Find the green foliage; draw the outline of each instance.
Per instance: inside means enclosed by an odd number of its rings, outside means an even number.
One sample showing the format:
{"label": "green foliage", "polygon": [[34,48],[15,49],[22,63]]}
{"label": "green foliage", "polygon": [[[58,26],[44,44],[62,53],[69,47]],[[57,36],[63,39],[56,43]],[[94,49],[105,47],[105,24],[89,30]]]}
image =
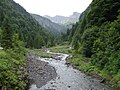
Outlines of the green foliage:
{"label": "green foliage", "polygon": [[24,66],[22,65],[25,64],[25,58],[24,53],[23,55],[24,50],[20,51],[22,53],[16,53],[16,50],[6,50],[8,51],[1,50],[0,53],[0,59],[1,57],[0,62],[0,84],[1,84],[3,88],[4,85],[7,89],[18,90],[24,90],[24,89],[26,86],[27,81],[24,80],[24,76],[25,77],[23,72],[25,72],[25,70],[20,68]]}
{"label": "green foliage", "polygon": [[51,58],[56,56],[56,54],[52,54],[50,53],[44,52],[41,50],[39,50],[35,55],[40,57],[47,58]]}
{"label": "green foliage", "polygon": [[68,46],[68,44],[64,45],[60,45],[62,46],[58,45],[54,47],[50,47],[49,50],[52,52],[62,53],[71,54],[73,49]]}
{"label": "green foliage", "polygon": [[[14,33],[18,33],[19,35],[20,41],[21,39],[24,43],[26,47],[33,48],[39,48],[43,46],[49,46],[53,43],[50,42],[52,41],[51,38],[52,37],[50,33],[41,26],[38,23],[30,14],[25,11],[25,9],[23,9],[20,5],[16,3],[12,0],[1,0],[0,3],[0,27],[4,27],[1,29],[5,32],[6,31],[13,31]],[[9,37],[3,36],[5,38],[10,38],[10,36]],[[7,20],[6,22],[6,18],[7,16]],[[9,35],[11,34],[7,34]]]}
{"label": "green foliage", "polygon": [[[87,11],[83,12],[78,23],[79,24],[74,25],[70,33],[74,35],[70,35],[70,41],[72,44],[77,53],[79,53],[86,57],[92,58],[91,59],[91,64],[89,64],[82,66],[85,63],[82,62],[78,60],[80,59],[73,60],[73,64],[75,60],[75,66],[77,62],[82,64],[82,65],[80,64],[77,65],[81,68],[83,67],[82,71],[83,70],[85,70],[85,72],[91,71],[95,71],[96,72],[101,71],[99,72],[106,71],[100,75],[104,76],[111,77],[110,79],[115,85],[120,86],[120,80],[118,76],[119,74],[120,66],[119,61],[120,63],[120,4],[119,0],[111,1],[113,0],[93,0],[93,1],[90,5],[86,10]],[[97,67],[98,69],[98,71],[94,69]],[[73,33],[73,30],[74,31],[76,32]],[[94,67],[91,67],[92,66]],[[86,68],[88,69],[85,69]]]}
{"label": "green foliage", "polygon": [[2,35],[2,31],[0,26],[0,47],[1,45]]}
{"label": "green foliage", "polygon": [[[48,47],[53,45],[55,43],[53,43],[51,34],[43,28],[38,23],[30,14],[26,12],[26,10],[12,0],[1,0],[0,3],[0,46],[4,47],[3,48],[3,50],[0,50],[0,89],[5,90],[25,90],[27,86],[28,82],[26,72],[26,51],[25,47],[34,48],[41,48],[42,46],[46,46]],[[2,85],[2,89],[1,87]]]}
{"label": "green foliage", "polygon": [[72,29],[71,29],[68,37],[70,38],[68,38],[69,42],[72,42],[73,37],[77,28],[78,24],[78,22],[75,22],[77,23],[72,25]]}
{"label": "green foliage", "polygon": [[111,81],[111,83],[112,83],[116,85],[118,85],[119,89],[120,87],[120,70],[113,78]]}
{"label": "green foliage", "polygon": [[3,27],[2,26],[3,30],[1,34],[2,36],[1,40],[2,39],[1,45],[2,43],[3,50],[0,50],[0,85],[2,85],[2,89],[4,87],[8,90],[24,90],[26,88],[28,81],[25,79],[26,77],[25,73],[26,71],[24,67],[26,59],[25,57],[26,51],[24,45],[24,43],[19,39],[19,35],[14,33],[14,35],[11,31],[9,27],[9,23],[8,20],[6,24],[5,22],[5,26],[6,26],[8,27]]}
{"label": "green foliage", "polygon": [[12,37],[13,31],[11,30],[10,23],[8,19],[9,18],[5,18],[3,22],[2,29],[3,30],[2,33],[2,39],[1,42],[2,40],[1,45],[4,49],[8,49],[12,48]]}
{"label": "green foliage", "polygon": [[71,60],[70,61],[72,64],[76,66],[76,68],[80,70],[81,71],[85,72],[86,74],[90,74],[94,72],[98,73],[99,71],[96,67],[92,65],[89,58],[85,58],[85,57],[79,54],[74,54]]}
{"label": "green foliage", "polygon": [[84,53],[86,57],[91,57],[91,56],[93,53],[92,49],[94,42],[96,39],[97,36],[98,38],[98,34],[99,30],[98,27],[92,27],[94,28],[87,29],[83,34],[81,38],[81,43],[83,46],[83,55]]}
{"label": "green foliage", "polygon": [[64,45],[64,42],[67,42],[69,38],[70,32],[70,30],[68,28],[66,32],[60,32],[62,33],[53,39],[55,44],[58,45]]}

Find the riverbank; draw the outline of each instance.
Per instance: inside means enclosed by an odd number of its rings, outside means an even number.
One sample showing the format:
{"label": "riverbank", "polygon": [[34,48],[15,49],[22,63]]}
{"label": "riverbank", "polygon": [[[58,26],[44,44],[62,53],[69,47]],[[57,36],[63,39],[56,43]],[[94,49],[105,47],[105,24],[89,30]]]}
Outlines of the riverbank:
{"label": "riverbank", "polygon": [[30,85],[34,83],[38,88],[42,87],[44,85],[49,81],[52,79],[54,79],[57,75],[56,71],[55,71],[54,67],[50,66],[47,62],[40,61],[38,58],[38,56],[37,56],[35,51],[30,51],[28,54],[28,56],[27,69],[29,77]]}
{"label": "riverbank", "polygon": [[119,86],[117,86],[119,85],[115,83],[118,82],[116,80],[118,80],[119,78],[119,76],[117,76],[115,81],[114,77],[113,79],[113,76],[110,76],[107,72],[106,70],[101,70],[95,66],[91,63],[91,58],[87,58],[83,56],[80,54],[74,54],[72,58],[69,60],[68,59],[68,63],[72,65],[72,66],[80,71],[81,71],[87,75],[90,76],[95,79],[99,80],[100,83],[103,83],[115,89],[112,90],[120,90]]}
{"label": "riverbank", "polygon": [[[69,61],[68,59],[67,62],[68,66],[70,64],[75,68],[81,71],[87,75],[90,76],[95,79],[99,80],[100,83],[103,83],[108,85],[112,87],[113,87],[117,88],[116,87],[115,81],[112,81],[112,79],[110,75],[108,74],[107,73],[105,70],[101,70],[96,67],[90,62],[92,60],[89,58],[84,57],[80,54],[75,53],[77,54],[75,54],[74,50],[71,48],[67,46],[56,46],[58,47],[53,47],[53,51],[59,52],[68,53],[73,56],[72,57]],[[116,89],[114,90],[118,90],[120,89]]]}
{"label": "riverbank", "polygon": [[[60,53],[58,54],[59,53],[54,53],[52,54],[56,54],[59,55],[55,57],[58,59],[51,58],[47,58],[35,57],[30,55],[32,59],[33,60],[29,60],[32,62],[29,62],[29,72],[31,77],[34,81],[31,86],[30,89],[31,90],[92,90],[90,89],[95,90],[115,90],[111,88],[106,85],[103,84],[98,81],[100,80],[94,79],[92,78],[87,76],[79,71],[75,69],[70,65],[66,65],[66,59],[67,59],[69,55]],[[51,73],[56,72],[56,76],[52,75],[53,76],[50,81],[50,79],[45,80],[45,71],[47,76],[48,74],[46,73]],[[54,68],[52,72],[51,70],[47,68],[45,68],[49,70],[48,71],[43,68],[45,66],[47,66],[47,64],[49,68],[50,67]],[[42,70],[40,69],[41,67],[42,69]],[[48,52],[51,53],[53,52]],[[40,75],[42,74],[43,76]],[[43,64],[44,62],[44,66]],[[43,84],[44,82],[44,86]]]}

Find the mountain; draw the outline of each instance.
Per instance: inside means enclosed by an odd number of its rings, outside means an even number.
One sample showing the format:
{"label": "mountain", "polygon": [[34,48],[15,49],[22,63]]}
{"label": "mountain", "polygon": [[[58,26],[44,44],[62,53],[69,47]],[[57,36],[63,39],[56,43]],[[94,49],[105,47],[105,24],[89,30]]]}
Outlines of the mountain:
{"label": "mountain", "polygon": [[[51,40],[50,42],[51,37],[50,33],[46,30],[40,25],[39,24],[23,7],[16,3],[12,0],[1,0],[0,3],[0,27],[2,28],[3,32],[5,28],[9,28],[14,33],[18,33],[21,40],[24,41],[26,47],[30,47],[33,48],[31,47],[39,48],[45,45],[48,45],[48,41],[50,44]],[[9,27],[6,26],[8,25]]]}
{"label": "mountain", "polygon": [[81,59],[81,58],[77,60],[78,59],[73,59],[77,61],[76,63],[80,63],[79,60],[85,60],[87,56],[88,59],[90,63],[91,64],[85,64],[86,66],[88,65],[89,69],[85,69],[84,71],[87,71],[92,73],[95,72],[100,75],[103,76],[109,80],[110,82],[111,83],[120,88],[120,77],[119,79],[120,73],[120,1],[118,0],[93,0],[92,2],[86,10],[82,13],[80,17],[79,22],[74,25],[73,26],[71,30],[70,36],[70,41],[72,44],[77,53],[78,53],[85,57],[85,58]]}
{"label": "mountain", "polygon": [[45,17],[56,23],[58,23],[63,25],[67,25],[72,24],[78,21],[79,19],[80,13],[74,12],[73,15],[72,15],[68,17],[56,15],[55,17],[51,17],[46,15],[43,17]]}
{"label": "mountain", "polygon": [[60,34],[61,32],[65,33],[67,30],[67,28],[65,26],[61,25],[58,24],[53,22],[47,18],[43,17],[39,15],[33,14],[31,14],[34,19],[35,17],[36,21],[38,21],[40,25],[44,27],[45,29],[49,31],[55,36],[61,35]]}

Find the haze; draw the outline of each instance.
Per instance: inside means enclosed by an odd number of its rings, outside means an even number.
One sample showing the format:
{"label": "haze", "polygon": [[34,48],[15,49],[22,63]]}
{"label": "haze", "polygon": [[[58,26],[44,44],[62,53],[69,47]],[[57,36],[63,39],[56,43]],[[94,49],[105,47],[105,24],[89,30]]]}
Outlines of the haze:
{"label": "haze", "polygon": [[82,13],[89,5],[92,1],[93,0],[13,0],[18,3],[22,6],[30,13],[38,14],[43,16],[45,15],[54,16],[58,15],[67,16],[72,15],[73,12],[77,12]]}

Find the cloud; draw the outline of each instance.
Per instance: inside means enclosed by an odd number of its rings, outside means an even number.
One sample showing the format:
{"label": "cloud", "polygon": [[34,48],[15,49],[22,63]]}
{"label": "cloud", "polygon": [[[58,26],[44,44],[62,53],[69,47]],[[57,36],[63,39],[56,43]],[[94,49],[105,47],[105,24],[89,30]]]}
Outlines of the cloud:
{"label": "cloud", "polygon": [[13,0],[18,3],[25,8],[28,12],[37,14],[42,15],[48,15],[52,16],[59,15],[68,16],[72,14],[74,12],[80,12],[80,13],[84,11],[92,1],[93,0]]}

